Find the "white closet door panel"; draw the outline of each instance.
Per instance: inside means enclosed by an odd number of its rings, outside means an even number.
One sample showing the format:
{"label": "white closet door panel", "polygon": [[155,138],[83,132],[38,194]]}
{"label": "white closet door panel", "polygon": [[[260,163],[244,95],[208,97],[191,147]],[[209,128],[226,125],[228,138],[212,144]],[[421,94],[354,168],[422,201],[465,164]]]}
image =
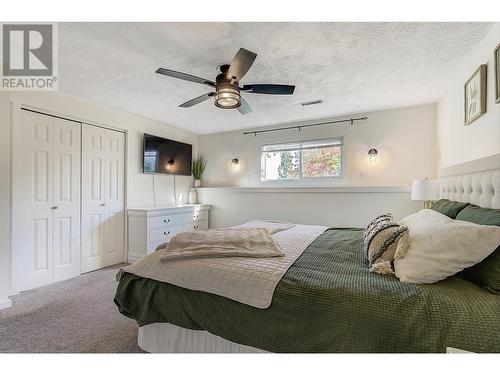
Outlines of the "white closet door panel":
{"label": "white closet door panel", "polygon": [[81,125],[58,119],[54,119],[54,206],[58,208],[54,210],[54,281],[62,280],[80,275],[80,204],[81,200],[80,193],[80,173],[81,137]]}
{"label": "white closet door panel", "polygon": [[83,209],[82,216],[82,272],[86,272],[118,263],[123,261],[124,255],[124,134],[119,132],[84,124],[82,135],[83,175],[82,205]]}
{"label": "white closet door panel", "polygon": [[123,261],[124,237],[124,215],[122,210],[121,212],[111,213],[106,212],[106,219],[104,229],[105,234],[104,237],[104,265],[111,265],[119,263]]}
{"label": "white closet door panel", "polygon": [[82,128],[82,227],[82,239],[81,272],[87,272],[102,267],[103,251],[103,236],[104,214],[105,173],[104,169],[105,163],[104,146],[104,134],[101,128],[84,124]]}
{"label": "white closet door panel", "polygon": [[104,264],[110,265],[122,262],[124,258],[124,247],[125,235],[124,231],[125,223],[124,200],[124,157],[125,137],[123,133],[114,131],[106,130],[106,137],[107,154],[106,163],[106,175],[105,210],[106,216],[104,254]]}
{"label": "white closet door panel", "polygon": [[13,127],[13,141],[12,196],[13,200],[12,221],[12,277],[13,289],[21,291],[40,286],[51,282],[53,278],[53,208],[53,119],[47,116],[21,111],[19,124]]}

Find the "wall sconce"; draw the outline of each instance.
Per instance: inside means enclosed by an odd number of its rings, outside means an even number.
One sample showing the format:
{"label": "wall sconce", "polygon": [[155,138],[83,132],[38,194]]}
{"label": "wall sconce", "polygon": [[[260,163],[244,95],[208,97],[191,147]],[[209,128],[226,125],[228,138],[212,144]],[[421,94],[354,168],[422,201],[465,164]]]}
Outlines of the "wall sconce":
{"label": "wall sconce", "polygon": [[231,165],[232,169],[236,169],[238,167],[239,163],[239,159],[235,158],[234,157],[231,161]]}
{"label": "wall sconce", "polygon": [[169,159],[166,164],[166,169],[169,170],[173,167],[174,163],[174,160],[173,159]]}
{"label": "wall sconce", "polygon": [[368,160],[371,165],[373,165],[377,163],[378,157],[378,151],[374,148],[373,148],[368,151]]}

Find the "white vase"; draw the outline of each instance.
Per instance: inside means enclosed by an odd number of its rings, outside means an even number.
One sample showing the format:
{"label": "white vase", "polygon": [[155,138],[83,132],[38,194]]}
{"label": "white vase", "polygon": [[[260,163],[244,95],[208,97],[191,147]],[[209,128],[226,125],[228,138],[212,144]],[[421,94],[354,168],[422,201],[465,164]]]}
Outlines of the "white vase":
{"label": "white vase", "polygon": [[194,182],[194,187],[197,188],[201,187],[201,180],[197,179],[195,179]]}
{"label": "white vase", "polygon": [[195,188],[191,188],[189,191],[188,200],[189,204],[196,204],[198,199],[197,194],[197,192]]}

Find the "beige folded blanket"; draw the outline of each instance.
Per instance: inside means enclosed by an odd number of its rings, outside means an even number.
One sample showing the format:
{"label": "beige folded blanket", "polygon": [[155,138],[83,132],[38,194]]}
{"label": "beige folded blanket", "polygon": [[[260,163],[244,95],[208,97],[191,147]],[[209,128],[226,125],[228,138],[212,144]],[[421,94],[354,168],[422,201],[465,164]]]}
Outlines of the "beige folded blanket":
{"label": "beige folded blanket", "polygon": [[214,229],[206,231],[195,231],[179,233],[171,238],[161,258],[162,262],[173,260],[206,257],[252,257],[257,258],[285,256],[271,235],[270,231],[265,228],[227,228],[225,229]]}
{"label": "beige folded blanket", "polygon": [[271,235],[272,235],[281,231],[287,230],[292,228],[297,225],[286,222],[274,220],[254,220],[241,225],[235,227],[238,228],[263,228],[268,229]]}

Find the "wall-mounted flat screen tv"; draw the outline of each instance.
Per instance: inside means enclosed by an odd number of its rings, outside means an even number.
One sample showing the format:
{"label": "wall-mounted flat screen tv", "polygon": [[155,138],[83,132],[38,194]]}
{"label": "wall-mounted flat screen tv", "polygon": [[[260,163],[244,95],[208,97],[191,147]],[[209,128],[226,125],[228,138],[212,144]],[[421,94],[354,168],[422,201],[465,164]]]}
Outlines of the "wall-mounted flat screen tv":
{"label": "wall-mounted flat screen tv", "polygon": [[191,175],[192,151],[192,145],[151,135],[145,133],[143,139],[143,169],[144,173],[163,173],[175,175]]}

